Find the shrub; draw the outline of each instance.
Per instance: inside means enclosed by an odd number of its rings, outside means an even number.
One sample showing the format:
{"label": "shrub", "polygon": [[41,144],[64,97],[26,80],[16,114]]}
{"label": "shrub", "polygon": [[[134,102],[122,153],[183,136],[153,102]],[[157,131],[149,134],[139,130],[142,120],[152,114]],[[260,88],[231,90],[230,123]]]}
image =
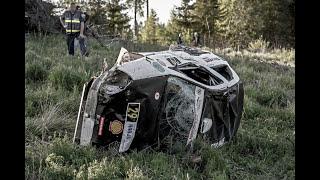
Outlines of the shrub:
{"label": "shrub", "polygon": [[42,113],[46,108],[44,107],[48,107],[50,105],[56,104],[65,93],[60,91],[57,91],[50,86],[46,85],[38,86],[40,87],[33,85],[27,85],[25,92],[25,116],[29,117],[33,117]]}
{"label": "shrub", "polygon": [[268,48],[270,43],[264,40],[263,39],[261,36],[260,38],[254,41],[249,43],[248,48],[250,51],[255,52],[262,52],[262,53],[266,52],[266,51]]}
{"label": "shrub", "polygon": [[72,166],[66,166],[64,165],[65,161],[63,156],[59,156],[53,153],[52,153],[48,155],[46,159],[45,158],[46,167],[44,171],[44,175],[49,179],[73,179],[74,177],[73,170]]}
{"label": "shrub", "polygon": [[46,80],[47,77],[49,73],[47,69],[42,65],[37,63],[29,63],[31,64],[26,64],[26,68],[25,77],[28,83],[29,82],[40,82]]}
{"label": "shrub", "polygon": [[49,79],[52,85],[57,88],[62,88],[68,91],[70,91],[74,89],[74,88],[80,91],[82,87],[84,82],[87,81],[88,78],[86,74],[82,72],[78,72],[72,68],[70,66],[69,68],[64,66],[56,66],[52,71],[49,76]]}
{"label": "shrub", "polygon": [[37,116],[33,118],[27,118],[26,121],[26,131],[28,136],[37,136],[42,139],[46,139],[48,136],[52,136],[54,132],[66,132],[73,133],[74,128],[75,124],[75,120],[71,119],[69,114],[65,113],[60,109],[59,104],[53,105],[48,104],[44,107],[40,107],[42,108],[42,113]]}
{"label": "shrub", "polygon": [[288,98],[285,92],[284,92],[280,90],[275,90],[271,89],[269,90],[268,90],[256,97],[257,102],[262,105],[265,106],[269,107],[273,107],[278,108],[278,107],[282,108],[287,107],[289,103],[290,103]]}

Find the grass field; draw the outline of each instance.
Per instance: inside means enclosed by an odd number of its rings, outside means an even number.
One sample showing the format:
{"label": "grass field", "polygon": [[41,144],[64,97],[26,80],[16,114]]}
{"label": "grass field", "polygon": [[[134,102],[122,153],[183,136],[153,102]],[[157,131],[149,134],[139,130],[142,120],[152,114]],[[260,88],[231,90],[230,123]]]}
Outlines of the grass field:
{"label": "grass field", "polygon": [[[201,161],[197,163],[191,161],[191,154],[187,152],[180,146],[176,146],[170,153],[160,152],[150,149],[139,152],[134,152],[123,155],[117,154],[115,149],[101,150],[90,147],[80,147],[72,144],[71,140],[73,135],[83,82],[87,81],[92,75],[98,75],[105,57],[110,67],[114,63],[121,47],[102,48],[94,40],[90,41],[91,53],[89,59],[67,56],[65,40],[60,35],[40,38],[30,37],[26,40],[25,49],[25,122],[26,126],[25,135],[25,179],[32,179],[242,179],[295,179],[295,67],[290,67],[254,61],[249,61],[253,58],[245,53],[239,56],[226,54],[226,58],[244,82],[245,94],[244,112],[238,133],[233,141],[218,149],[212,149],[200,140],[197,141],[194,154],[201,156]],[[129,47],[128,50],[145,51],[164,49],[157,46],[137,45]],[[289,57],[282,51],[278,51],[279,54],[271,54],[270,57],[276,57],[280,59]],[[291,61],[295,61],[291,51]],[[262,56],[256,54],[255,58]]]}

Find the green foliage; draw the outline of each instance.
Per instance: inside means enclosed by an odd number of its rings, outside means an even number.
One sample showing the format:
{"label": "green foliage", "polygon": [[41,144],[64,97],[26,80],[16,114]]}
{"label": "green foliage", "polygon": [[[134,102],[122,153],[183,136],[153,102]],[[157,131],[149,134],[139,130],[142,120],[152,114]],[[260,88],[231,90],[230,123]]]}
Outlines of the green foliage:
{"label": "green foliage", "polygon": [[262,52],[262,53],[266,52],[266,51],[268,48],[270,43],[262,39],[262,37],[260,37],[260,38],[254,41],[249,43],[248,48],[250,51],[255,52]]}
{"label": "green foliage", "polygon": [[26,70],[25,75],[27,82],[35,82],[47,80],[46,79],[49,73],[47,69],[40,64],[35,63],[31,63],[26,65]]}
{"label": "green foliage", "polygon": [[166,28],[165,24],[158,24],[158,27],[156,29],[156,38],[157,38],[156,40],[157,44],[168,46],[173,43],[169,43],[170,39],[169,34]]}
{"label": "green foliage", "polygon": [[[187,30],[183,29],[176,24],[178,23],[174,20],[174,16],[172,11],[172,13],[171,18],[165,28],[166,28],[166,36],[163,38],[167,39],[167,43],[170,44],[175,44],[178,39],[178,36],[180,32],[182,35],[183,42],[186,44],[190,44],[192,39],[191,35],[191,31],[189,29]],[[161,36],[160,38],[162,38]]]}
{"label": "green foliage", "polygon": [[166,28],[168,33],[167,34],[169,38],[170,36],[169,43],[170,44],[176,42],[178,38],[178,34],[181,33],[183,36],[183,40],[185,44],[190,44],[192,40],[193,28],[199,24],[196,24],[196,15],[192,12],[195,7],[195,6],[193,2],[189,0],[183,0],[180,6],[176,7],[173,8],[171,12],[171,18],[168,23]]}
{"label": "green foliage", "polygon": [[[150,26],[156,27],[154,38],[148,41],[155,42],[162,45],[175,43],[179,33],[182,33],[185,44],[190,44],[192,40],[192,34],[196,32],[200,33],[201,45],[209,47],[217,47],[222,48],[231,47],[239,49],[244,49],[251,45],[261,37],[268,43],[270,48],[295,48],[295,0],[289,0],[284,1],[274,0],[267,0],[263,1],[251,0],[198,0],[194,1],[188,0],[182,0],[180,6],[174,6],[171,10],[171,19],[164,25],[154,25],[149,21],[143,23],[138,20],[138,15],[144,17],[144,8],[147,3],[147,0],[93,0],[91,1],[83,1],[79,2],[83,10],[90,14],[90,18],[92,23],[99,26],[99,34],[106,34],[112,36],[119,35],[123,38],[128,39],[133,39],[138,41],[145,42],[149,32],[155,30],[150,30]],[[134,17],[128,17],[128,9],[133,9]],[[129,22],[131,18],[134,19],[134,27],[130,27]],[[61,0],[58,4],[65,5],[70,1]],[[60,25],[54,25],[60,27]]]}
{"label": "green foliage", "polygon": [[83,85],[89,77],[84,73],[78,72],[73,68],[71,67],[59,66],[55,66],[57,67],[53,68],[49,76],[49,80],[55,88],[63,88],[69,91],[73,90],[74,88],[78,89],[78,90],[82,88]]}
{"label": "green foliage", "polygon": [[58,97],[53,94],[51,90],[51,89],[42,87],[38,88],[32,87],[36,85],[30,84],[32,85],[27,86],[25,92],[25,100],[26,98],[25,105],[25,113],[27,117],[33,117],[36,115],[41,113],[41,106],[43,106],[43,104],[52,104],[56,103],[59,96]]}
{"label": "green foliage", "polygon": [[130,32],[130,26],[129,24],[130,18],[127,14],[126,11],[128,8],[125,3],[119,0],[93,0],[91,1],[87,1],[79,3],[82,7],[81,6],[81,10],[87,12],[90,16],[90,22],[94,24],[99,26],[99,33],[111,36],[121,35],[119,36],[123,37],[127,37],[129,32]]}
{"label": "green foliage", "polygon": [[108,22],[106,22],[107,18],[107,10],[106,5],[107,7],[107,1],[103,0],[92,0],[85,4],[84,5],[84,9],[85,7],[86,11],[90,12],[90,21],[95,24],[99,25],[103,25],[102,26],[101,28],[103,32],[107,31],[105,24]]}
{"label": "green foliage", "polygon": [[63,109],[58,105],[60,104],[55,105],[51,105],[49,104],[47,105],[42,105],[48,107],[41,107],[41,109],[42,113],[33,118],[27,118],[26,121],[25,125],[26,139],[31,140],[35,137],[43,139],[47,139],[48,137],[53,135],[53,132],[58,132],[62,133],[66,131],[69,132],[73,130],[75,121],[71,119],[75,118],[76,117],[62,111]]}
{"label": "green foliage", "polygon": [[139,14],[142,18],[144,15],[143,6],[145,2],[145,0],[126,0],[126,4],[127,4],[129,8],[133,8],[134,10],[134,35],[137,41],[138,39],[139,41],[139,29],[140,25],[138,23],[137,18],[137,14]]}
{"label": "green foliage", "polygon": [[263,20],[263,25],[260,32],[266,40],[271,42],[273,46],[280,47],[278,46],[287,47],[295,47],[295,29],[294,25],[295,21],[295,10],[294,12],[295,0],[285,1],[267,0],[269,1],[264,1],[263,5],[264,11],[261,11],[261,16]]}
{"label": "green foliage", "polygon": [[59,26],[59,21],[57,16],[54,16],[54,11],[53,11],[56,7],[55,5],[50,2],[46,1],[32,0],[25,0],[25,31],[28,32],[35,32],[43,34],[52,33],[57,33],[61,30],[61,26]]}
{"label": "green foliage", "polygon": [[220,27],[221,31],[220,35],[223,37],[225,42],[235,47],[245,48],[248,44],[261,36],[273,46],[276,47],[282,46],[289,47],[294,47],[294,9],[291,8],[294,6],[294,1],[279,1],[275,0],[259,1],[255,1],[243,0],[239,1],[233,0],[230,1],[226,0],[220,0],[221,7],[227,11],[225,17],[219,20],[218,25]]}
{"label": "green foliage", "polygon": [[294,15],[295,11],[294,7],[295,1],[286,1],[268,0],[262,2],[258,1],[240,0],[242,1],[232,0],[211,0],[207,1],[203,0],[192,1],[188,0],[183,0],[181,5],[173,9],[171,18],[166,28],[171,35],[171,43],[173,37],[177,39],[177,34],[182,33],[187,43],[190,44],[190,36],[194,32],[200,32],[200,36],[203,42],[203,45],[211,47],[217,46],[222,47],[233,47],[241,49],[246,48],[250,42],[257,40],[258,41],[261,36],[273,47],[294,47]]}
{"label": "green foliage", "polygon": [[[176,6],[171,9],[171,19],[164,25],[159,25],[156,19],[155,12],[151,12],[145,23],[139,22],[137,15],[143,16],[143,10],[147,0],[107,0],[95,0],[87,2],[81,2],[83,9],[91,13],[91,20],[94,24],[99,25],[100,33],[114,36],[120,34],[122,38],[138,40],[138,42],[146,42],[157,43],[163,45],[168,45],[176,42],[180,32],[183,36],[183,40],[185,44],[190,45],[192,41],[192,34],[197,31],[200,35],[200,41],[202,45],[213,48],[218,47],[223,48],[230,47],[238,49],[245,49],[249,46],[254,51],[258,51],[266,46],[269,48],[295,48],[295,1],[291,0],[286,1],[270,0],[261,1],[253,0],[198,0],[194,1],[188,0],[183,0],[179,6]],[[127,9],[133,9],[135,17],[128,17]],[[134,18],[134,27],[131,29],[129,24],[130,18]]]}
{"label": "green foliage", "polygon": [[142,17],[144,16],[144,13],[143,6],[146,1],[147,0],[126,0],[126,3],[129,8],[131,8],[135,9],[134,11]]}
{"label": "green foliage", "polygon": [[172,13],[173,14],[172,18],[174,18],[171,20],[175,21],[178,26],[184,29],[190,29],[194,27],[196,22],[195,21],[196,16],[193,13],[194,5],[195,4],[190,1],[192,0],[182,0],[181,5],[181,6],[174,8],[177,10],[173,10]]}
{"label": "green foliage", "polygon": [[118,35],[125,36],[125,33],[128,33],[128,30],[130,27],[129,23],[130,19],[128,15],[123,11],[126,11],[128,9],[124,4],[119,1],[121,0],[112,0],[114,1],[109,1],[106,6],[107,16],[106,22],[107,24],[107,30],[108,34],[113,35]]}
{"label": "green foliage", "polygon": [[64,157],[62,156],[57,156],[56,154],[52,153],[50,154],[49,154],[45,160],[46,165],[46,169],[44,171],[45,176],[50,179],[71,179],[74,177],[72,171],[73,173],[73,169],[66,166],[64,166]]}
{"label": "green foliage", "polygon": [[192,28],[194,31],[199,32],[203,35],[203,45],[210,46],[211,46],[211,39],[214,39],[214,36],[219,32],[218,28],[216,24],[219,19],[223,18],[223,9],[221,9],[220,5],[218,1],[219,0],[209,0],[211,1],[203,0],[197,0],[195,3],[195,8],[193,13],[195,14],[196,26]]}
{"label": "green foliage", "polygon": [[142,30],[141,35],[142,33],[142,42],[150,43],[155,44],[157,41],[157,30],[159,26],[158,20],[159,20],[156,13],[152,8],[151,11],[150,15],[145,24],[145,25]]}

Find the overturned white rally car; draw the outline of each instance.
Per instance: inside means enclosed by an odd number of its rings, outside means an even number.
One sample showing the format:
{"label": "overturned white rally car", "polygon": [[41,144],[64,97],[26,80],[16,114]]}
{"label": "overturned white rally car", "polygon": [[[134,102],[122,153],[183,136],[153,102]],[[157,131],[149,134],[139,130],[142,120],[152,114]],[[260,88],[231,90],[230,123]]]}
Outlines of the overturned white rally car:
{"label": "overturned white rally car", "polygon": [[93,78],[84,85],[74,136],[74,142],[84,146],[89,145],[105,146],[117,142],[121,153],[133,148],[139,149],[159,143],[168,136],[180,138],[186,145],[192,144],[198,135],[204,137],[214,146],[220,145],[231,140],[235,135],[238,129],[243,109],[243,102],[244,96],[243,85],[238,76],[225,60],[210,52],[183,46],[171,46],[168,51],[140,53],[129,52],[122,48],[115,64],[110,70],[103,71],[99,77]]}

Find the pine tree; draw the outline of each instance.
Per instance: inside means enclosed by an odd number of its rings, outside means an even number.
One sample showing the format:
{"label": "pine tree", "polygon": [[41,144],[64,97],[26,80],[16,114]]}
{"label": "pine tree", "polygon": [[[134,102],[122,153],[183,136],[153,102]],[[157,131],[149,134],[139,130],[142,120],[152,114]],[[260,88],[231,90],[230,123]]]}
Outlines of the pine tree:
{"label": "pine tree", "polygon": [[157,34],[156,34],[159,24],[159,18],[158,18],[156,13],[154,9],[151,9],[149,18],[146,21],[141,33],[142,38],[142,42],[145,42],[155,44],[157,41]]}
{"label": "pine tree", "polygon": [[180,33],[182,33],[184,37],[183,36],[183,41],[186,42],[186,40],[189,44],[191,40],[191,38],[189,38],[187,39],[189,33],[187,32],[185,33],[182,27],[179,26],[177,21],[175,20],[176,16],[174,14],[174,10],[172,10],[170,19],[167,24],[165,28],[166,30],[166,35],[167,43],[169,44],[173,44],[177,41],[179,32]]}
{"label": "pine tree", "polygon": [[256,11],[261,4],[254,2],[256,1],[240,0],[220,0],[219,2],[222,8],[226,8],[226,13],[224,18],[220,18],[217,23],[217,25],[221,31],[220,35],[223,36],[224,42],[228,44],[228,46],[242,48],[246,47],[249,42],[254,39],[259,37],[259,28],[261,28],[263,22],[259,11]]}
{"label": "pine tree", "polygon": [[105,32],[107,31],[107,25],[106,27],[107,19],[107,11],[106,7],[107,3],[105,0],[92,0],[88,2],[88,6],[87,8],[89,12],[90,10],[90,21],[94,24],[98,25],[102,25],[101,28],[102,31]]}
{"label": "pine tree", "polygon": [[194,3],[191,3],[191,0],[182,0],[181,6],[180,7],[176,7],[175,10],[172,11],[173,15],[173,21],[175,21],[178,26],[181,27],[186,30],[188,29],[192,29],[194,27],[195,23],[196,16],[192,12],[195,6],[194,7]]}
{"label": "pine tree", "polygon": [[196,26],[194,28],[195,31],[199,32],[204,35],[204,45],[208,45],[209,46],[212,44],[210,43],[214,37],[214,36],[218,31],[218,27],[216,26],[216,22],[221,18],[223,17],[223,10],[218,6],[220,5],[218,1],[219,0],[197,0],[195,4],[195,8],[193,12],[195,17],[196,23],[195,21]]}
{"label": "pine tree", "polygon": [[196,17],[193,12],[195,5],[194,7],[194,3],[190,0],[182,0],[181,5],[177,7],[173,7],[175,8],[171,11],[171,19],[168,24],[167,27],[168,34],[170,34],[171,43],[176,42],[179,34],[180,32],[183,36],[183,39],[185,43],[190,44],[192,38],[191,34],[193,33],[193,29],[196,25],[196,20],[195,22]]}
{"label": "pine tree", "polygon": [[126,2],[129,8],[134,8],[134,34],[136,37],[138,41],[139,34],[139,30],[138,27],[139,27],[137,19],[137,14],[139,13],[140,16],[144,16],[142,7],[145,1],[146,0],[126,0]]}
{"label": "pine tree", "polygon": [[219,0],[221,7],[226,9],[226,16],[223,18],[218,20],[217,25],[221,31],[220,35],[230,46],[246,48],[249,42],[253,41],[261,37],[273,46],[294,46],[294,6],[295,0],[290,0],[286,1],[272,0],[258,1],[260,0]]}
{"label": "pine tree", "polygon": [[120,3],[120,0],[112,0],[108,2],[106,6],[107,14],[107,30],[108,34],[114,35],[112,36],[119,35],[124,36],[124,32],[127,32],[127,28],[128,30],[130,27],[129,23],[130,19],[127,14],[127,13],[123,12],[128,9],[127,8],[123,3]]}
{"label": "pine tree", "polygon": [[266,40],[271,42],[272,45],[277,47],[281,45],[284,46],[294,46],[295,37],[294,32],[294,24],[295,20],[294,16],[294,8],[295,0],[282,1],[272,0],[268,0],[263,2],[263,6],[264,10],[261,15],[263,18],[264,25],[262,29],[261,28],[261,33]]}
{"label": "pine tree", "polygon": [[158,24],[156,32],[157,43],[161,45],[168,46],[170,45],[170,37],[165,24]]}

